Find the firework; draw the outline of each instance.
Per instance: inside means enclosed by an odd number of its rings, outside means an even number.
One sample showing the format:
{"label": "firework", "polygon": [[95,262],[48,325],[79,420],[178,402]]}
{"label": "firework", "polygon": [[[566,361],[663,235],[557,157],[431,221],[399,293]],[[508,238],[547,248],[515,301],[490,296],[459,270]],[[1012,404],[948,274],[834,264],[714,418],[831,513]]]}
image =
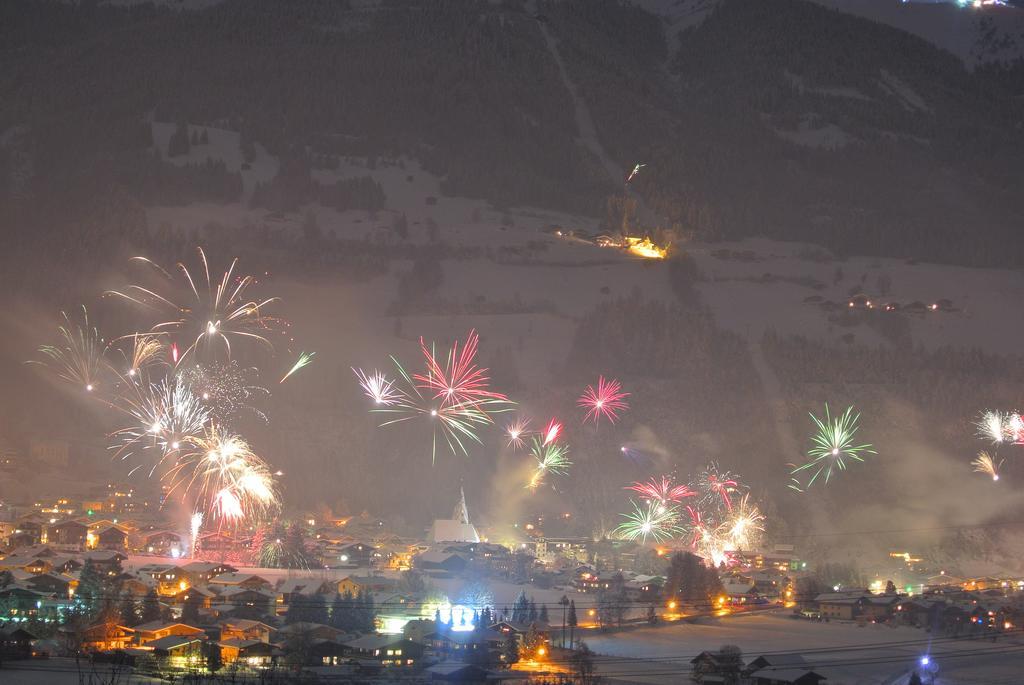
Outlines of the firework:
{"label": "firework", "polygon": [[686,484],[675,484],[672,478],[668,476],[663,476],[659,479],[652,478],[645,482],[636,482],[625,488],[638,493],[642,499],[659,503],[664,505],[681,502],[684,498],[693,497],[698,494]]}
{"label": "firework", "polygon": [[90,393],[98,387],[101,374],[107,367],[104,355],[106,347],[96,328],[90,325],[86,308],[82,306],[81,311],[81,322],[73,322],[66,312],[61,312],[64,323],[58,329],[62,341],[57,345],[42,345],[38,351],[49,357],[47,362],[37,362],[51,367],[61,379]]}
{"label": "firework", "polygon": [[124,375],[133,379],[149,366],[160,362],[163,355],[164,347],[159,335],[134,333],[123,337],[118,340],[130,341],[131,345],[128,350],[120,350],[125,359],[125,367]]}
{"label": "firework", "polygon": [[126,458],[137,450],[155,448],[160,450],[161,456],[153,465],[152,473],[166,458],[193,443],[203,435],[210,416],[206,408],[193,393],[188,384],[173,376],[158,383],[147,385],[130,385],[131,392],[121,397],[112,405],[120,409],[132,419],[132,425],[116,431],[113,435],[119,438],[121,445],[116,454],[122,458]]}
{"label": "firework", "polygon": [[527,486],[530,489],[535,489],[541,485],[548,474],[565,475],[572,463],[568,458],[568,446],[552,443],[545,443],[540,436],[535,436],[532,441],[530,454],[536,461],[534,472]]}
{"label": "firework", "polygon": [[732,501],[730,495],[737,492],[740,484],[732,474],[720,471],[716,464],[711,464],[700,474],[699,487],[705,498],[720,499],[722,504],[730,511],[732,510]]}
{"label": "firework", "polygon": [[649,501],[642,504],[631,500],[633,511],[621,515],[625,519],[615,530],[613,534],[622,539],[645,542],[650,538],[657,542],[664,541],[683,533],[677,522],[679,518],[676,506],[664,507],[653,501]]}
{"label": "firework", "polygon": [[195,502],[204,503],[212,516],[223,521],[237,523],[243,518],[256,519],[263,518],[280,505],[273,478],[268,465],[255,454],[241,437],[226,432],[216,425],[211,425],[203,437],[195,439],[192,450],[180,457],[168,477],[172,483],[169,491],[181,489],[184,498],[191,494]]}
{"label": "firework", "polygon": [[583,394],[577,401],[578,406],[586,408],[587,412],[584,417],[584,424],[592,418],[597,425],[603,415],[613,424],[618,418],[618,413],[627,409],[628,405],[625,400],[630,394],[622,391],[619,381],[613,379],[606,381],[603,376],[599,376],[597,387],[588,384]]}
{"label": "firework", "polygon": [[231,423],[244,412],[250,412],[262,420],[267,422],[267,415],[257,407],[257,402],[270,396],[270,391],[258,384],[258,370],[254,367],[241,367],[235,359],[226,363],[214,362],[197,364],[180,368],[178,374],[207,409],[212,419],[221,424]]}
{"label": "firework", "polygon": [[543,431],[543,445],[547,445],[557,441],[560,436],[563,427],[561,423],[554,418],[552,418]]}
{"label": "firework", "polygon": [[1005,441],[1006,437],[1006,431],[1009,415],[997,410],[988,410],[983,412],[975,423],[979,437],[990,441],[997,444]]}
{"label": "firework", "polygon": [[109,295],[122,298],[168,318],[154,324],[151,331],[182,335],[185,348],[179,353],[176,344],[171,349],[177,365],[193,354],[207,359],[222,349],[230,360],[233,339],[251,340],[271,349],[273,345],[267,336],[274,331],[280,331],[283,322],[264,313],[265,308],[275,302],[277,298],[258,300],[248,298],[247,291],[256,282],[252,275],[236,276],[237,258],[233,260],[218,282],[211,279],[209,264],[204,251],[199,247],[198,254],[202,269],[202,280],[195,279],[183,263],[176,265],[182,279],[175,279],[170,273],[146,258],[137,257],[133,260],[149,265],[161,280],[161,286],[173,288],[178,294],[161,294],[158,289],[133,284],[121,291],[107,291]]}
{"label": "firework", "polygon": [[191,558],[195,558],[198,545],[198,539],[204,516],[202,512],[195,512],[191,517],[190,524]]}
{"label": "firework", "polygon": [[763,525],[764,517],[755,505],[751,504],[749,500],[749,495],[744,495],[733,509],[725,527],[731,549],[749,549],[756,541],[758,535],[764,531]]}
{"label": "firework", "polygon": [[478,367],[475,362],[479,339],[475,330],[471,330],[461,350],[457,340],[450,349],[443,366],[438,360],[433,347],[428,347],[421,336],[420,347],[425,360],[426,372],[412,376],[419,388],[433,394],[432,400],[440,401],[441,406],[473,406],[481,409],[486,404],[509,402],[505,395],[489,390],[488,369]]}
{"label": "firework", "polygon": [[994,482],[1000,480],[999,469],[1003,465],[1003,460],[998,460],[986,451],[981,451],[978,455],[971,463],[974,468],[974,472],[983,473],[991,477]]}
{"label": "firework", "polygon": [[506,425],[505,430],[507,438],[507,446],[511,449],[523,449],[525,445],[524,438],[528,435],[529,419],[520,417]]}
{"label": "firework", "polygon": [[1009,441],[1018,445],[1024,443],[1024,420],[1019,413],[1013,412],[1007,417],[1005,425],[1005,432]]}
{"label": "firework", "polygon": [[420,374],[410,374],[396,358],[392,357],[402,387],[397,390],[376,371],[372,376],[354,369],[364,391],[381,407],[373,408],[374,412],[392,414],[397,416],[381,424],[382,427],[419,418],[428,421],[432,428],[432,459],[436,460],[436,453],[439,435],[453,453],[467,454],[466,440],[482,444],[477,430],[494,422],[491,414],[511,410],[513,403],[506,396],[488,389],[489,380],[484,369],[479,368],[475,363],[478,339],[475,332],[471,330],[463,347],[456,342],[449,352],[444,366],[439,362],[433,351],[421,340],[421,350],[424,356],[426,371]]}
{"label": "firework", "polygon": [[373,400],[375,404],[387,407],[397,404],[403,399],[404,395],[394,387],[394,382],[387,379],[381,372],[376,371],[368,374],[359,369],[352,369],[358,379],[360,385],[367,397]]}
{"label": "firework", "polygon": [[315,354],[315,352],[310,353],[302,352],[295,363],[281,379],[278,383],[283,383],[293,374],[312,363],[312,359]]}
{"label": "firework", "polygon": [[824,473],[826,483],[829,481],[835,469],[842,470],[847,469],[847,459],[863,463],[865,455],[877,453],[870,444],[856,444],[854,439],[859,427],[859,414],[854,414],[852,406],[847,408],[843,414],[832,418],[826,403],[824,418],[820,419],[813,414],[809,415],[819,431],[812,437],[813,446],[808,453],[810,461],[794,468],[791,475],[806,471],[814,473],[804,487],[808,488]]}

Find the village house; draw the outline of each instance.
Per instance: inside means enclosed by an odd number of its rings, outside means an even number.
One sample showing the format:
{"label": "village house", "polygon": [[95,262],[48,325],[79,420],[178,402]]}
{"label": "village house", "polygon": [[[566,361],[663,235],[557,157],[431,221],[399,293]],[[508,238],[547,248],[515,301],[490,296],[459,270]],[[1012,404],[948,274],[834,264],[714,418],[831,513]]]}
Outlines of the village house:
{"label": "village house", "polygon": [[267,580],[259,575],[234,572],[229,572],[216,575],[211,578],[208,583],[211,588],[223,588],[234,587],[252,590],[272,590],[272,584]]}
{"label": "village house", "polygon": [[80,547],[84,547],[86,543],[88,532],[88,526],[84,523],[75,519],[67,519],[48,526],[45,531],[45,538],[47,543],[54,544]]}
{"label": "village house", "polygon": [[102,529],[92,534],[93,545],[96,549],[107,550],[127,550],[128,532],[117,525],[113,525]]}
{"label": "village house", "polygon": [[85,561],[91,561],[93,565],[99,573],[111,576],[117,575],[122,572],[122,564],[128,559],[127,555],[119,551],[107,550],[96,550],[85,553]]}
{"label": "village house", "polygon": [[424,649],[423,645],[411,641],[401,636],[369,634],[356,639],[342,643],[349,651],[352,657],[359,659],[376,661],[385,666],[412,666],[422,657]]}
{"label": "village house", "polygon": [[175,550],[179,553],[186,548],[184,541],[184,536],[176,532],[163,530],[161,531],[156,531],[145,534],[143,538],[142,547],[147,553],[166,556],[170,556]]}
{"label": "village house", "polygon": [[135,634],[134,641],[137,646],[148,646],[151,642],[171,636],[195,636],[205,634],[202,629],[178,622],[152,621],[134,627]]}
{"label": "village house", "polygon": [[220,640],[230,640],[253,641],[270,642],[271,634],[276,628],[260,621],[244,619],[229,619],[219,622]]}
{"label": "village house", "polygon": [[217,643],[220,649],[221,659],[224,664],[231,664],[237,662],[243,663],[247,666],[255,668],[263,668],[271,666],[284,654],[282,650],[264,641],[235,638],[222,640]]}
{"label": "village house", "polygon": [[237,569],[229,565],[222,563],[198,561],[193,561],[179,566],[181,573],[190,585],[200,585],[205,584],[215,577],[223,574],[232,573],[237,573]]}
{"label": "village house", "polygon": [[114,650],[122,650],[134,646],[135,642],[135,632],[132,628],[113,622],[102,622],[86,628],[80,636],[82,649],[88,652],[98,652]]}

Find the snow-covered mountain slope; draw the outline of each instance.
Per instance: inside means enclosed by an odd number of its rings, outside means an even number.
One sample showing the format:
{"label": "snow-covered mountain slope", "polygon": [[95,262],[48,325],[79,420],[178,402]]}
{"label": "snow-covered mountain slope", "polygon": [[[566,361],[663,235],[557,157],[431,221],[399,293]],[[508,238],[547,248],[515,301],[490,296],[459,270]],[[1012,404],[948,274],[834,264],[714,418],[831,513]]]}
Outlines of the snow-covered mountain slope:
{"label": "snow-covered mountain slope", "polygon": [[[981,9],[959,7],[953,0],[913,0],[906,2],[899,0],[810,0],[821,5],[895,27],[923,38],[955,54],[971,65],[994,60],[1009,60],[1024,57],[1024,10],[1017,7],[988,7]],[[635,4],[666,19],[671,33],[698,23],[722,0],[634,0]]]}

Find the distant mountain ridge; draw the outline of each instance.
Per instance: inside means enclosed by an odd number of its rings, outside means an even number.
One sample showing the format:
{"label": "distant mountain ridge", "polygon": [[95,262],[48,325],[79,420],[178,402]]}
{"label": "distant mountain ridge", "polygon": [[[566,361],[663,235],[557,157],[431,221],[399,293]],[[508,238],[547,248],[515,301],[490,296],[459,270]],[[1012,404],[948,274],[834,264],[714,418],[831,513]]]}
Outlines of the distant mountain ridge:
{"label": "distant mountain ridge", "polygon": [[[956,55],[970,65],[991,61],[1006,61],[1024,57],[1024,10],[1019,7],[988,7],[981,10],[957,7],[951,0],[912,0],[906,3],[899,0],[808,0],[826,7],[858,16],[897,28],[918,36]],[[665,19],[671,33],[702,21],[721,0],[632,0],[634,4]],[[1015,0],[1017,5],[1024,5],[1020,0]]]}

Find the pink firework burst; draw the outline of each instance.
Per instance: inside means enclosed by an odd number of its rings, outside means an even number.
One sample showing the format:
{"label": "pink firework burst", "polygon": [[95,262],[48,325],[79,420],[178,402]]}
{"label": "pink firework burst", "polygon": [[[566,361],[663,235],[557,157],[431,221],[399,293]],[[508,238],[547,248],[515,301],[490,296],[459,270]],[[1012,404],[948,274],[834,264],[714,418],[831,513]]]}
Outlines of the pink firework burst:
{"label": "pink firework burst", "polygon": [[696,549],[699,547],[705,536],[707,529],[700,510],[690,506],[685,506],[690,518],[690,527],[692,531],[691,548]]}
{"label": "pink firework burst", "polygon": [[508,448],[520,449],[524,449],[524,439],[529,433],[529,419],[520,417],[508,423],[505,427],[507,441]]}
{"label": "pink firework burst", "polygon": [[588,385],[576,404],[581,407],[586,408],[587,412],[583,420],[585,423],[592,418],[597,425],[603,415],[613,424],[618,418],[619,412],[628,409],[628,404],[625,400],[630,394],[622,391],[620,383],[614,379],[606,380],[603,376],[599,376],[596,388],[592,385]]}
{"label": "pink firework burst", "polygon": [[663,476],[659,479],[652,478],[646,482],[637,482],[625,488],[637,492],[642,498],[663,503],[678,503],[689,497],[695,497],[697,493],[684,484],[675,485],[671,477]]}
{"label": "pink firework burst", "polygon": [[542,444],[545,446],[554,442],[559,438],[562,430],[562,424],[554,418],[552,418],[546,427],[543,432],[544,438]]}
{"label": "pink firework burst", "polygon": [[734,480],[727,474],[716,474],[710,471],[705,474],[705,484],[708,490],[712,493],[717,494],[725,505],[728,511],[732,512],[732,506],[730,494],[738,491],[739,484],[738,481]]}
{"label": "pink firework burst", "polygon": [[478,407],[482,404],[508,401],[508,396],[489,390],[488,369],[479,367],[476,363],[476,357],[479,339],[475,330],[471,330],[461,348],[458,341],[453,344],[443,366],[436,356],[432,347],[428,347],[423,338],[420,339],[421,350],[425,358],[427,373],[412,376],[419,388],[434,393],[433,399],[440,400],[443,407],[458,406]]}

